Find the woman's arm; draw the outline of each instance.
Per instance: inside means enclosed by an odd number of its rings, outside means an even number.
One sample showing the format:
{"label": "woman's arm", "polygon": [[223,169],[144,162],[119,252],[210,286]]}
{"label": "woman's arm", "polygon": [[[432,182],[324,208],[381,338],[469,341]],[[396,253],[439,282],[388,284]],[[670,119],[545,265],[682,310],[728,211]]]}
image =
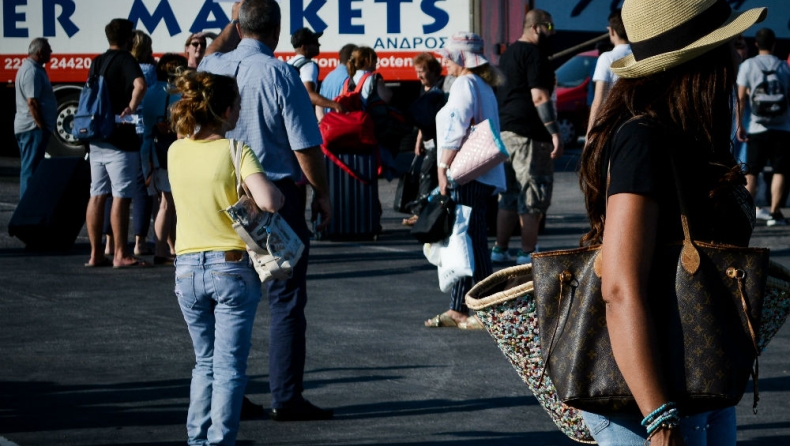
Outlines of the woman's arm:
{"label": "woman's arm", "polygon": [[276,212],[283,206],[285,201],[284,196],[280,190],[269,180],[267,176],[259,172],[251,174],[244,178],[244,182],[258,207],[265,211],[272,212]]}
{"label": "woman's arm", "polygon": [[[647,304],[647,284],[656,244],[656,233],[658,225],[658,204],[652,199],[639,194],[612,194],[606,206],[606,226],[604,230],[603,265],[601,290],[606,306],[606,320],[615,360],[644,417],[668,401],[664,380],[659,371],[654,330]],[[651,439],[651,445],[683,445],[679,429],[661,429]]]}
{"label": "woman's arm", "polygon": [[[647,306],[648,280],[656,244],[656,234],[658,223],[658,204],[652,199],[641,195],[623,193],[613,195],[608,199],[602,256],[602,292],[606,307],[606,320],[615,360],[644,417],[669,400],[657,359],[654,325]],[[651,440],[651,445],[683,445],[679,429],[661,429]]]}

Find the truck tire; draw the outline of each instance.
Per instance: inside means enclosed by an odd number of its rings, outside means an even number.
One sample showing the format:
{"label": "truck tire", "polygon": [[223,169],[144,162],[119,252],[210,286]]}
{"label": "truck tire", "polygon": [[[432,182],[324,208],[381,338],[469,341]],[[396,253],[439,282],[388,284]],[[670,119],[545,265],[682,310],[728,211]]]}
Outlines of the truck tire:
{"label": "truck tire", "polygon": [[75,139],[71,134],[73,118],[77,110],[80,93],[69,93],[59,98],[58,103],[58,112],[55,131],[50,139],[46,152],[50,157],[75,156],[83,156],[85,152],[84,146]]}

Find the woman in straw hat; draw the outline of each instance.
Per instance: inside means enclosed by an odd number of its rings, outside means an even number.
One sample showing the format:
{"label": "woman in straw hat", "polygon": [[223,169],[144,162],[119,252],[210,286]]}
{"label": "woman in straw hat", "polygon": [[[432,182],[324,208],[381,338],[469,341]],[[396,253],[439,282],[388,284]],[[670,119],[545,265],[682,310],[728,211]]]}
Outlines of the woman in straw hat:
{"label": "woman in straw hat", "polygon": [[683,238],[673,169],[676,165],[696,238],[747,247],[754,223],[754,209],[750,199],[743,195],[745,180],[731,152],[732,103],[738,62],[730,40],[765,17],[765,7],[734,13],[726,0],[626,0],[621,13],[634,53],[610,65],[619,77],[594,124],[582,160],[581,182],[592,230],[581,239],[583,244],[602,242],[602,292],[607,304],[606,321],[616,362],[643,415],[584,413],[585,420],[599,445],[641,445],[649,438],[652,445],[735,445],[735,412],[733,407],[699,414],[686,414],[671,401],[665,385],[667,378],[659,372],[656,340],[662,335],[660,321],[654,320],[646,305],[654,250],[660,243]]}
{"label": "woman in straw hat", "polygon": [[449,182],[447,173],[472,125],[480,123],[488,119],[495,130],[499,133],[499,115],[497,101],[492,88],[502,82],[501,73],[490,64],[483,54],[484,43],[481,37],[471,32],[459,32],[452,36],[446,47],[440,51],[449,75],[456,77],[449,94],[448,101],[436,116],[438,181],[440,193],[451,197],[455,202],[472,208],[468,230],[472,242],[474,258],[474,277],[464,277],[453,285],[451,292],[450,309],[424,322],[427,327],[457,327],[461,329],[483,329],[482,323],[474,316],[468,316],[468,309],[464,301],[466,294],[474,284],[493,273],[493,269],[488,249],[486,214],[486,203],[489,197],[506,189],[503,163],[498,164],[472,181],[463,185],[453,185]]}

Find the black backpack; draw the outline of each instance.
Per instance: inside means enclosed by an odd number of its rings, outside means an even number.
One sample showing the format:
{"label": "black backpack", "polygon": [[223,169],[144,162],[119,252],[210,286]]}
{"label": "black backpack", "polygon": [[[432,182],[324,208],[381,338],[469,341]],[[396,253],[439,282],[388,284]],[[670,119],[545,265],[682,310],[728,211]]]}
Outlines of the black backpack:
{"label": "black backpack", "polygon": [[757,123],[762,124],[771,124],[778,121],[781,122],[788,108],[788,99],[786,89],[782,82],[776,74],[782,61],[779,61],[776,67],[772,70],[767,70],[761,69],[763,76],[762,80],[758,85],[754,87],[751,93],[751,109]]}

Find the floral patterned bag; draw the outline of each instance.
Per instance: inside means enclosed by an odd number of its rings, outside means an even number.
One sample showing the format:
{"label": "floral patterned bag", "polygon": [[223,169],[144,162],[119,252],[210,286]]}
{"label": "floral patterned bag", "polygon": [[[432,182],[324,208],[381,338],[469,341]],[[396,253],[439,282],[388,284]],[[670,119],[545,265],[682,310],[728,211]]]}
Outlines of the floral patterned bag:
{"label": "floral patterned bag", "polygon": [[466,303],[476,314],[491,336],[495,338],[499,347],[508,359],[561,432],[577,442],[591,444],[596,443],[583,420],[580,411],[564,404],[558,397],[555,387],[548,375],[540,376],[544,364],[541,350],[535,302],[534,300],[531,263],[508,268],[496,272],[473,287],[466,296]]}

